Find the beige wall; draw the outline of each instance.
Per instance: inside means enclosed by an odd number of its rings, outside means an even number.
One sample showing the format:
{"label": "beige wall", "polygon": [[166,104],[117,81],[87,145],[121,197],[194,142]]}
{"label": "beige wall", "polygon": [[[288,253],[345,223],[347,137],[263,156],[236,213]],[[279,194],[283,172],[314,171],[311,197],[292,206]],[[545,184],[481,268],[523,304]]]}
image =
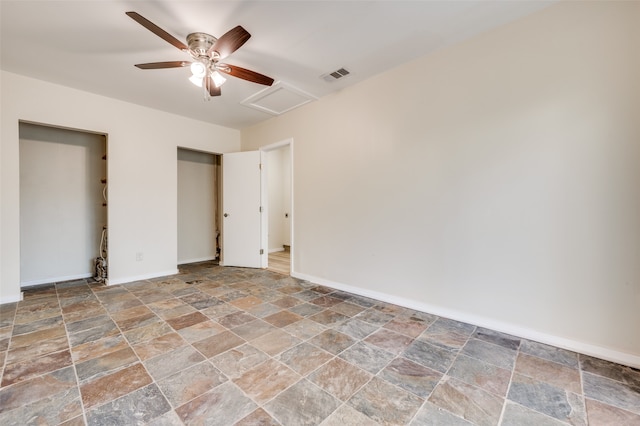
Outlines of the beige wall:
{"label": "beige wall", "polygon": [[242,131],[242,149],[249,150],[287,138],[295,139],[295,233],[293,270],[301,277],[625,363],[640,367],[640,36],[640,2],[566,2],[391,71],[309,105]]}
{"label": "beige wall", "polygon": [[[240,131],[213,125],[155,110],[2,71],[0,75],[1,136],[0,155],[0,303],[18,300],[20,296],[18,124],[20,120],[107,134],[108,170],[109,282],[115,283],[171,274],[177,272],[177,169],[176,152],[178,146],[207,152],[222,153],[236,151],[240,149]],[[136,260],[137,253],[142,253],[142,260]]]}

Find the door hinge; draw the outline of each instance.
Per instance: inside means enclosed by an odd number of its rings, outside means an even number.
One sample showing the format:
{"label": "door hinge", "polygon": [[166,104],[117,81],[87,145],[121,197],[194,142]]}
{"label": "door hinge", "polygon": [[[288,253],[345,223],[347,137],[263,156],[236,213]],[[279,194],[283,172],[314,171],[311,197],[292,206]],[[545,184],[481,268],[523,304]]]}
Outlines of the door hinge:
{"label": "door hinge", "polygon": [[260,249],[260,255],[263,255],[264,253],[264,249]]}
{"label": "door hinge", "polygon": [[262,170],[262,163],[259,163],[259,169]]}
{"label": "door hinge", "polygon": [[261,205],[259,208],[259,212],[262,213],[263,212],[263,208]]}

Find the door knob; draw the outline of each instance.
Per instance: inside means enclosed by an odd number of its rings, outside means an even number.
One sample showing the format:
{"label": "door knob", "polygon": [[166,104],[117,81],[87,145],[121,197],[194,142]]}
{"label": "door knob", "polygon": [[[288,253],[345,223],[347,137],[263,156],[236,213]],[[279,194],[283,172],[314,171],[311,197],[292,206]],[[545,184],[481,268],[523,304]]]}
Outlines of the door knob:
{"label": "door knob", "polygon": [[225,214],[222,216],[227,217],[230,215],[228,213],[223,213]]}

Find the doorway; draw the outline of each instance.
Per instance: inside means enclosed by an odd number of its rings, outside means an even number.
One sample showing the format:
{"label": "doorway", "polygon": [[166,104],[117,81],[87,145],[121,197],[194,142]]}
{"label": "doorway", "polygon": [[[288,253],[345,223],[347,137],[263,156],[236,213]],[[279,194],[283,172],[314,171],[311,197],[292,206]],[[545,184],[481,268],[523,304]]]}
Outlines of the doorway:
{"label": "doorway", "polygon": [[[263,147],[258,151],[242,151],[222,155],[222,194],[223,212],[222,225],[223,231],[221,265],[254,268],[269,268],[269,247],[274,251],[284,251],[288,245],[290,259],[288,271],[289,276],[294,271],[295,263],[293,193],[293,139]],[[274,232],[269,237],[269,217],[274,218],[274,222],[284,221],[284,233],[276,236]],[[279,149],[285,149],[279,153],[285,159],[278,165],[277,160],[268,161],[268,154]],[[272,177],[278,174],[287,178],[273,181],[271,190],[268,178],[270,168]],[[280,202],[269,200],[269,192],[280,194]]]}
{"label": "doorway", "polygon": [[182,148],[178,148],[178,180],[178,215],[178,265],[219,259],[220,250],[219,195],[220,169],[221,160],[220,155],[203,152]]}
{"label": "doorway", "polygon": [[291,275],[292,209],[293,205],[292,200],[292,142],[288,140],[262,148],[266,164],[265,171],[266,185],[263,185],[263,197],[266,201],[266,223],[263,229],[263,239],[266,235],[265,245],[268,249],[267,269],[286,275]]}
{"label": "doorway", "polygon": [[[44,284],[94,277],[98,258],[103,258],[106,265],[106,246],[107,211],[106,192],[107,176],[106,135],[26,122],[19,122],[20,209],[20,284],[22,288]],[[104,272],[106,278],[106,266]]]}

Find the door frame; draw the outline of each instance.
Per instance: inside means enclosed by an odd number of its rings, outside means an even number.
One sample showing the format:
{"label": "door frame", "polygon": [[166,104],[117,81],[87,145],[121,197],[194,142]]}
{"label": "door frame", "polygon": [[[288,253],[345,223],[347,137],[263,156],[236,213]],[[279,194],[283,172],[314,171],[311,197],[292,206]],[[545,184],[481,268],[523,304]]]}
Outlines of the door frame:
{"label": "door frame", "polygon": [[[213,235],[214,243],[216,250],[213,259],[209,256],[202,258],[191,259],[180,262],[179,244],[180,240],[180,223],[179,219],[180,203],[177,201],[178,211],[176,224],[177,242],[176,248],[177,254],[177,265],[213,260],[220,260],[221,243],[222,239],[222,156],[224,154],[186,147],[178,145],[176,158],[177,170],[179,169],[180,155],[181,150],[210,156],[214,157],[214,163],[218,164],[215,170],[215,183],[212,194],[215,199],[215,222],[218,226],[218,235]],[[178,201],[180,197],[180,186],[178,182],[177,186],[176,199]],[[177,182],[179,179],[179,171],[176,172]]]}
{"label": "door frame", "polygon": [[[290,183],[289,230],[290,234],[290,275],[294,274],[294,252],[295,248],[294,221],[295,219],[294,208],[294,142],[293,138],[288,138],[278,142],[260,147],[259,150],[263,153],[276,150],[284,147],[289,146]],[[267,165],[261,169],[261,194],[262,202],[265,211],[261,218],[262,223],[261,230],[261,245],[265,248],[262,259],[262,268],[268,268],[268,220],[269,214],[267,182],[266,177],[266,170],[269,166]],[[263,159],[266,159],[266,155],[263,155]]]}

